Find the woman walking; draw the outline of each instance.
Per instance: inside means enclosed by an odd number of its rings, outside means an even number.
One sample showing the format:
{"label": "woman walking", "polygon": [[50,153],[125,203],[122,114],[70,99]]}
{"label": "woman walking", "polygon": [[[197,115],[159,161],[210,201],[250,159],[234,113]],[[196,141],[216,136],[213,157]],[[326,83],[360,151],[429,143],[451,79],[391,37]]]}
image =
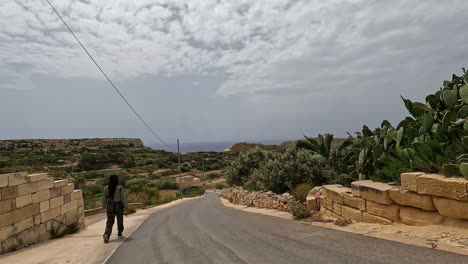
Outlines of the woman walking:
{"label": "woman walking", "polygon": [[103,236],[104,242],[108,243],[114,225],[115,217],[117,217],[118,237],[123,237],[122,233],[124,229],[123,220],[123,215],[124,209],[128,210],[128,207],[125,194],[123,187],[119,183],[119,179],[118,175],[111,175],[109,178],[109,184],[104,188],[103,203],[103,207],[106,208],[107,214],[107,220],[105,232]]}

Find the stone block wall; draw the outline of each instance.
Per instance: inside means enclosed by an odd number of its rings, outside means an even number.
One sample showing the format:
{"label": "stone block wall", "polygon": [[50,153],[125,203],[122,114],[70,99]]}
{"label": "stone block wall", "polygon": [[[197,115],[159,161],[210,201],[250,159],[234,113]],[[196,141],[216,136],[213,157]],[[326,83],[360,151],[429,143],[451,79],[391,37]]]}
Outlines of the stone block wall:
{"label": "stone block wall", "polygon": [[428,225],[445,225],[468,228],[468,180],[461,178],[450,178],[435,174],[413,173],[402,173],[401,178],[401,187],[388,184],[370,181],[357,181],[352,183],[350,188],[339,185],[323,185],[321,197],[308,197],[308,205],[311,210],[319,210],[326,216],[349,219],[358,222],[364,222],[384,224],[391,224],[396,221],[404,224],[421,226]]}
{"label": "stone block wall", "polygon": [[221,190],[221,194],[224,198],[229,199],[232,203],[255,207],[273,209],[281,211],[289,211],[289,206],[296,201],[291,194],[287,193],[280,195],[274,193],[270,191],[268,192],[251,192],[244,190],[241,188],[226,188]]}
{"label": "stone block wall", "polygon": [[59,235],[74,227],[78,229],[84,228],[84,204],[81,190],[74,190],[74,183],[68,183],[68,180],[55,180],[46,173],[30,174],[19,172],[18,173],[0,174],[0,254],[8,252],[42,241],[50,239],[54,236]]}

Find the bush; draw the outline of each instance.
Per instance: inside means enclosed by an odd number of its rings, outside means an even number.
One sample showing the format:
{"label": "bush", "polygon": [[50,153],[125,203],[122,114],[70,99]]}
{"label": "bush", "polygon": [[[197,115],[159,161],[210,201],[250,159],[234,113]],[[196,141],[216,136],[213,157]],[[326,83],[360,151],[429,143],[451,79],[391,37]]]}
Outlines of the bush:
{"label": "bush", "polygon": [[130,192],[135,193],[144,192],[146,188],[147,188],[149,184],[149,180],[145,178],[134,178],[136,179],[131,179],[126,182],[126,189]]}
{"label": "bush", "polygon": [[217,183],[219,184],[216,184],[215,188],[218,189],[222,189],[226,187],[226,185],[221,183]]}
{"label": "bush", "polygon": [[251,178],[261,183],[265,189],[272,191],[279,194],[292,190],[293,187],[303,183],[307,183],[316,186],[318,186],[331,181],[336,177],[336,172],[328,166],[326,159],[310,150],[300,149],[292,147],[285,153],[281,155],[277,158],[266,161],[262,166],[254,171]]}
{"label": "bush", "polygon": [[185,162],[181,164],[180,170],[183,172],[190,172],[192,168],[191,164],[189,162]]}
{"label": "bush", "polygon": [[250,180],[246,182],[243,186],[244,189],[251,192],[256,191],[260,191],[261,189],[258,185],[258,183],[257,182],[253,180]]}
{"label": "bush", "polygon": [[309,193],[313,187],[312,185],[308,184],[300,184],[294,188],[291,193],[294,197],[297,200],[301,202],[306,202],[306,198]]}
{"label": "bush", "polygon": [[157,180],[155,181],[156,185],[154,186],[160,190],[178,190],[179,188],[179,184],[173,180],[172,180],[165,178],[163,179]]}
{"label": "bush", "polygon": [[207,175],[207,179],[211,180],[216,179],[221,177],[221,175],[217,173],[210,173]]}
{"label": "bush", "polygon": [[197,196],[202,195],[205,193],[205,189],[203,187],[199,186],[187,186],[189,187],[184,187],[181,192],[183,196]]}
{"label": "bush", "polygon": [[304,204],[300,202],[295,202],[297,203],[292,204],[289,209],[290,213],[295,217],[293,218],[305,218],[310,216],[310,212],[305,204]]}
{"label": "bush", "polygon": [[275,154],[271,152],[265,151],[259,148],[260,147],[256,147],[244,153],[241,153],[238,158],[233,161],[224,171],[228,185],[232,185],[241,186],[245,184],[250,178],[255,169],[259,168],[262,164],[272,158]]}

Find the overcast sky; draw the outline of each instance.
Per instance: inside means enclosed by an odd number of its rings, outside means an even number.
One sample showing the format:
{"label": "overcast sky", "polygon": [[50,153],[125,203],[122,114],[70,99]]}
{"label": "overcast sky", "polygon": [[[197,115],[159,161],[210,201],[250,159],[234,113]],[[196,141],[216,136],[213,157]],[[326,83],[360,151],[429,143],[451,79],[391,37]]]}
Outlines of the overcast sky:
{"label": "overcast sky", "polygon": [[[399,95],[420,101],[439,88],[444,80],[468,65],[468,0],[458,0],[327,1],[309,0],[172,0],[51,0],[73,30],[141,115],[168,142],[175,142],[177,137],[186,142],[213,141],[236,141],[268,139],[290,139],[330,132],[340,136],[359,130],[364,123],[375,128],[385,118],[395,123],[407,115]],[[140,137],[148,144],[157,142],[106,82],[44,0],[0,0],[0,139],[36,138]]]}

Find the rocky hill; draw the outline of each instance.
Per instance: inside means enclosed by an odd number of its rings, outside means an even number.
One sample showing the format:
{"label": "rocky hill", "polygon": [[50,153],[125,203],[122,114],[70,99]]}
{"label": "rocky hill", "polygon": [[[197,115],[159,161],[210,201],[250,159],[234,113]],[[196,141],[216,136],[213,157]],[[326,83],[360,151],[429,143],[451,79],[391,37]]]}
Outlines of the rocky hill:
{"label": "rocky hill", "polygon": [[85,138],[83,139],[30,139],[8,140],[0,140],[0,150],[15,150],[19,151],[30,150],[51,150],[55,149],[66,150],[73,150],[85,148],[88,149],[98,149],[118,146],[129,147],[145,147],[141,139],[133,138]]}

